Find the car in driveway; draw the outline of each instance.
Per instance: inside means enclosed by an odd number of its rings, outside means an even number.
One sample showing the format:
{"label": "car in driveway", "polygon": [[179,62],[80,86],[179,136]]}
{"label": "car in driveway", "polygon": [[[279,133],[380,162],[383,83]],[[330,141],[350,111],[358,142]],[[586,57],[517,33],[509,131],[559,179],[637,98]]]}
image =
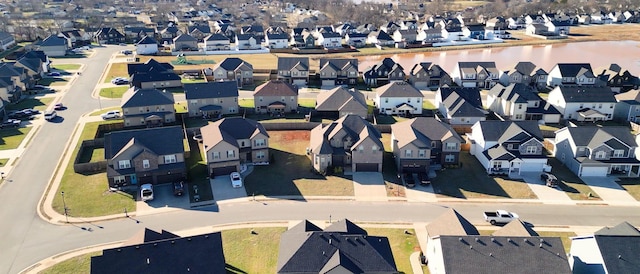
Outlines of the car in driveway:
{"label": "car in driveway", "polygon": [[148,184],[143,184],[142,186],[141,184],[140,196],[142,201],[149,201],[154,199],[153,186],[154,185]]}
{"label": "car in driveway", "polygon": [[243,185],[242,179],[240,174],[237,172],[232,172],[230,175],[232,186],[234,188],[241,188]]}
{"label": "car in driveway", "polygon": [[20,120],[16,119],[8,119],[8,120],[1,123],[0,124],[0,128],[4,129],[5,128],[16,128],[20,126],[21,122]]}
{"label": "car in driveway", "polygon": [[58,72],[51,72],[46,75],[56,77],[58,76],[60,76],[62,75]]}
{"label": "car in driveway", "polygon": [[173,185],[173,192],[175,196],[182,196],[184,193],[184,182],[182,181],[178,181],[180,182],[174,182]]}
{"label": "car in driveway", "polygon": [[541,173],[540,177],[543,182],[544,182],[546,186],[551,187],[556,187],[558,184],[558,180],[556,176],[550,173],[544,172],[545,173]]}
{"label": "car in driveway", "polygon": [[120,111],[109,111],[101,115],[102,120],[117,119],[121,117]]}
{"label": "car in driveway", "polygon": [[128,84],[129,83],[128,79],[119,77],[118,78],[114,78],[111,82],[113,84],[117,85],[121,85]]}

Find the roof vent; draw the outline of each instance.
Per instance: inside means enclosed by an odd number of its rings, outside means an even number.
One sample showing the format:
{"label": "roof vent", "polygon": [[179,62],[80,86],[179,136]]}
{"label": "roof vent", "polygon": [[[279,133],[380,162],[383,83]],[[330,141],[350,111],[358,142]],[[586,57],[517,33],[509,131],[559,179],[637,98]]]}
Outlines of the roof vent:
{"label": "roof vent", "polygon": [[463,242],[463,239],[464,238],[460,237],[457,239],[461,242]]}
{"label": "roof vent", "polygon": [[322,251],[322,255],[324,256],[325,255],[325,251]]}
{"label": "roof vent", "polygon": [[469,248],[472,249],[473,249],[472,245],[470,245]]}
{"label": "roof vent", "polygon": [[330,246],[332,243],[332,239],[328,239],[330,240],[328,242]]}
{"label": "roof vent", "polygon": [[492,242],[496,242],[495,238],[492,237],[491,240]]}
{"label": "roof vent", "polygon": [[618,258],[618,259],[622,259],[622,257],[619,253]]}
{"label": "roof vent", "polygon": [[543,246],[542,242],[541,244],[540,242],[539,247],[542,248]]}
{"label": "roof vent", "polygon": [[139,246],[134,247],[137,249],[138,249],[141,247]]}
{"label": "roof vent", "polygon": [[150,260],[148,257],[146,260],[147,265],[148,264],[150,264]]}
{"label": "roof vent", "polygon": [[493,257],[493,254],[491,253],[488,254],[490,255],[488,256]]}
{"label": "roof vent", "polygon": [[171,241],[171,244],[175,244],[175,241]]}
{"label": "roof vent", "polygon": [[476,242],[480,242],[480,239],[476,237],[475,240]]}

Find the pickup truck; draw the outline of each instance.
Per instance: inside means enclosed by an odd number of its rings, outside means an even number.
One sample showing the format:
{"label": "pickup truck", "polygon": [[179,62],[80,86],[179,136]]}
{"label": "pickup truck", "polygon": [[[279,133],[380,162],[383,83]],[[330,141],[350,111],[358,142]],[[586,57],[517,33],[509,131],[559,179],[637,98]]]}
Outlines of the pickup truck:
{"label": "pickup truck", "polygon": [[494,225],[498,223],[508,223],[513,220],[519,218],[519,217],[516,213],[505,211],[507,210],[498,210],[494,211],[484,212],[484,217],[487,222],[488,222],[492,225]]}

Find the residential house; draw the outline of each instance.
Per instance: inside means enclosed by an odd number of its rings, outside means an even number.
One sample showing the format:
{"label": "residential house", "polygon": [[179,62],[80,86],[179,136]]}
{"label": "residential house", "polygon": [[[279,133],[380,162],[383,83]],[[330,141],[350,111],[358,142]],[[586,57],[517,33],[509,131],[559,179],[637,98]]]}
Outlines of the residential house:
{"label": "residential house", "polygon": [[90,45],[93,37],[76,29],[72,29],[74,30],[69,30],[60,32],[59,36],[62,35],[67,41],[69,49],[70,48],[74,48],[81,47],[86,45]]}
{"label": "residential house", "polygon": [[29,51],[22,52],[17,54],[16,59],[27,58],[31,58],[40,59],[40,62],[42,67],[41,72],[46,73],[50,72],[50,67],[51,61],[47,55],[43,51],[39,50],[27,50]]}
{"label": "residential house", "polygon": [[549,94],[547,101],[559,110],[564,119],[582,121],[612,120],[615,109],[616,100],[613,93],[609,87],[584,86],[556,86]]}
{"label": "residential house", "polygon": [[193,37],[188,34],[181,34],[173,39],[172,50],[173,51],[198,51],[198,43],[197,39]]}
{"label": "residential house", "polygon": [[591,23],[591,16],[588,14],[583,14],[578,17],[578,23],[581,25],[590,25]]}
{"label": "residential house", "polygon": [[172,24],[165,28],[160,31],[159,32],[160,40],[164,45],[168,45],[172,43],[174,39],[184,33],[183,32],[183,31],[179,29],[179,28]]}
{"label": "residential house", "polygon": [[451,125],[461,126],[465,125],[467,126],[475,124],[476,122],[486,120],[487,111],[482,108],[482,102],[479,89],[470,87],[452,87],[444,86],[437,89],[434,100],[434,104],[442,117],[444,119]]}
{"label": "residential house", "polygon": [[507,27],[499,26],[485,26],[484,31],[484,35],[485,39],[491,40],[496,39],[509,39],[512,37],[510,32],[509,32]]}
{"label": "residential house", "polygon": [[614,111],[613,116],[615,120],[627,121],[636,123],[640,123],[640,90],[630,90],[630,91],[614,95],[617,101]]}
{"label": "residential house", "polygon": [[44,52],[47,56],[52,57],[58,57],[65,56],[69,48],[66,39],[55,35],[50,35],[38,44],[37,49]]}
{"label": "residential house", "polygon": [[380,31],[374,31],[370,32],[367,36],[366,44],[371,44],[381,46],[391,46],[395,44],[395,42],[393,38],[386,32],[382,30],[378,30]]}
{"label": "residential house", "polygon": [[256,113],[260,113],[282,114],[297,111],[298,103],[298,87],[282,80],[271,80],[257,87],[253,93],[255,109]]}
{"label": "residential house", "polygon": [[323,230],[309,221],[305,220],[289,229],[281,234],[278,259],[276,270],[277,274],[294,273],[326,273],[330,272],[349,273],[398,273],[393,256],[388,238],[368,235],[366,231],[347,219],[343,219],[331,224]]}
{"label": "residential house", "polygon": [[107,163],[107,175],[109,187],[115,188],[140,185],[149,183],[154,184],[163,184],[185,179],[187,174],[184,155],[185,150],[183,141],[185,137],[180,126],[114,131],[106,133],[104,137],[104,156]]}
{"label": "residential house", "polygon": [[194,83],[184,84],[184,91],[187,104],[188,113],[189,117],[195,117],[199,116],[204,117],[218,117],[222,115],[233,114],[237,114],[239,109],[238,102],[238,89],[235,81],[214,81],[216,82]]}
{"label": "residential house", "polygon": [[165,90],[161,91],[156,89],[140,89],[132,87],[123,94],[121,102],[122,113],[125,127],[145,126],[152,127],[161,126],[165,124],[171,124],[176,121],[173,94]]}
{"label": "residential house", "polygon": [[[393,36],[392,36],[395,42],[398,43],[403,42],[409,44],[413,44],[417,42],[418,40],[417,35],[418,37],[418,33],[416,29],[410,29],[402,30],[398,29],[393,32]],[[418,41],[421,42],[423,41]]]}
{"label": "residential house", "polygon": [[564,36],[570,34],[570,28],[572,24],[570,20],[549,20],[545,22],[545,26],[546,26],[548,31],[556,35],[560,35]]}
{"label": "residential house", "polygon": [[12,63],[15,67],[19,67],[24,68],[27,74],[28,84],[27,82],[27,87],[32,87],[37,81],[41,80],[44,75],[42,60],[40,58],[28,56],[29,55],[25,55],[15,60],[17,61]]}
{"label": "residential house", "polygon": [[259,44],[264,42],[265,38],[265,34],[264,27],[260,25],[251,25],[249,26],[245,26],[241,27],[241,34],[251,34],[255,38],[257,43]]}
{"label": "residential house", "polygon": [[410,83],[415,87],[419,89],[432,88],[436,88],[445,85],[452,85],[452,80],[448,73],[444,70],[438,65],[430,62],[422,62],[414,65],[411,70],[408,81]]}
{"label": "residential house", "polygon": [[400,24],[399,24],[395,22],[391,21],[379,27],[379,29],[387,33],[393,33],[397,30],[400,30],[401,28]]}
{"label": "residential house", "polygon": [[205,51],[231,50],[230,49],[230,43],[229,39],[225,36],[219,33],[214,33],[216,34],[211,34],[204,38],[204,47]]}
{"label": "residential house", "polygon": [[180,87],[182,86],[181,79],[173,70],[173,66],[168,63],[162,63],[158,62],[154,59],[150,59],[144,63],[135,63],[127,64],[128,75],[130,76],[130,85],[136,87],[145,89],[150,88],[163,88]]}
{"label": "residential house", "polygon": [[605,227],[593,233],[593,235],[582,235],[571,237],[571,248],[569,252],[569,265],[574,273],[608,273],[612,274],[635,273],[640,272],[640,259],[637,255],[640,251],[640,231],[631,224],[625,221],[611,228]]}
{"label": "residential house", "polygon": [[101,255],[91,257],[91,268],[90,273],[97,274],[112,273],[114,269],[118,269],[122,272],[133,273],[151,272],[156,273],[169,272],[173,273],[185,271],[217,273],[224,273],[226,269],[225,259],[223,250],[221,232],[217,232],[191,236],[182,237],[163,231],[163,234],[171,234],[171,236],[154,236],[146,237],[154,240],[137,241],[131,244],[102,250]]}
{"label": "residential house", "polygon": [[549,27],[542,23],[531,23],[533,24],[528,24],[525,29],[525,34],[535,36],[537,35],[542,36],[556,36],[555,34],[549,31]]}
{"label": "residential house", "polygon": [[212,32],[209,26],[207,25],[193,25],[187,27],[187,34],[188,34],[192,37],[198,40],[198,42],[203,42],[205,37],[206,37],[212,34]]}
{"label": "residential house", "polygon": [[[0,62],[0,74],[4,82],[8,85],[5,89],[7,94],[0,94],[1,99],[8,102],[16,102],[20,100],[22,96],[22,92],[32,87],[34,82],[33,79],[28,77],[27,71],[25,68],[16,66],[12,63],[5,62],[5,63]],[[15,88],[13,87],[15,84]]]}
{"label": "residential house", "polygon": [[16,102],[21,98],[17,97],[21,94],[20,90],[12,78],[7,76],[2,76],[4,77],[0,77],[0,115],[4,118],[5,108],[5,102]]}
{"label": "residential house", "polygon": [[488,174],[506,174],[511,177],[518,176],[523,172],[537,172],[550,171],[550,167],[547,163],[547,157],[544,153],[542,132],[541,134],[537,121],[510,121],[492,120],[490,121],[479,121],[473,125],[471,134],[467,134],[467,138],[471,143],[470,153],[475,156],[485,169]]}
{"label": "residential house", "polygon": [[542,123],[560,123],[561,113],[555,107],[543,99],[537,94],[532,86],[521,83],[513,83],[506,86],[498,84],[489,91],[487,97],[487,108],[494,112],[494,113],[510,120],[529,120],[542,121]]}
{"label": "residential house", "polygon": [[520,29],[524,29],[527,25],[526,20],[525,22],[525,17],[521,16],[517,17],[512,17],[507,19],[508,24],[508,28],[513,30]]}
{"label": "residential house", "polygon": [[611,64],[609,67],[596,70],[594,73],[601,85],[605,85],[611,87],[612,91],[616,93],[622,92],[626,92],[632,89],[637,89],[640,85],[640,79],[636,76],[632,74],[627,70],[623,70],[619,65],[615,64]]}
{"label": "residential house", "polygon": [[305,30],[300,34],[291,37],[291,40],[290,45],[294,47],[301,48],[316,48],[316,38],[309,32]]}
{"label": "residential house", "polygon": [[354,59],[321,58],[320,58],[319,67],[319,73],[322,86],[355,85],[357,84],[358,78],[358,60],[354,58]]}
{"label": "residential house", "polygon": [[597,77],[594,74],[590,64],[588,63],[559,63],[552,68],[549,72],[547,80],[547,85],[554,87],[560,85],[595,85]]}
{"label": "residential house", "polygon": [[410,84],[406,82],[392,82],[380,87],[376,89],[376,96],[374,100],[374,103],[380,114],[393,115],[409,116],[422,114],[422,108],[424,96],[420,91]]}
{"label": "residential house", "polygon": [[124,29],[124,34],[127,41],[132,42],[140,41],[142,39],[146,36],[149,37],[154,37],[155,35],[155,28],[141,27],[125,26]]}
{"label": "residential house", "polygon": [[149,36],[145,36],[135,44],[136,46],[136,54],[141,55],[154,55],[158,53],[158,42],[152,37]]}
{"label": "residential house", "polygon": [[246,62],[239,58],[229,57],[224,60],[216,65],[212,70],[212,74],[215,81],[226,80],[234,81],[237,83],[237,87],[240,88],[246,85],[252,85],[254,82],[253,71],[253,67],[250,63]]}
{"label": "residential house", "polygon": [[260,43],[252,34],[236,34],[235,39],[236,46],[238,50],[252,50],[259,49],[261,48]]}
{"label": "residential house", "polygon": [[285,33],[270,33],[265,36],[265,45],[270,49],[281,49],[288,48],[289,44],[289,38],[287,34]]}
{"label": "residential house", "polygon": [[328,168],[340,167],[344,167],[355,172],[381,172],[382,170],[384,149],[381,140],[381,133],[372,125],[360,116],[352,114],[348,114],[329,124],[320,124],[311,130],[309,152],[312,165],[314,169],[321,173],[326,173]]}
{"label": "residential house", "polygon": [[495,62],[458,62],[455,67],[451,76],[453,80],[458,86],[465,87],[491,88],[492,87],[499,82],[500,72],[496,67]]}
{"label": "residential house", "polygon": [[316,39],[316,45],[328,49],[337,48],[342,47],[342,37],[339,33],[335,32],[321,32],[317,34]]}
{"label": "residential house", "polygon": [[364,47],[367,43],[367,39],[368,35],[367,34],[359,33],[349,33],[344,36],[345,41],[345,44],[358,48],[360,47]]}
{"label": "residential house", "polygon": [[1,31],[0,32],[0,47],[1,51],[4,51],[13,48],[16,44],[16,42],[14,36],[7,32]]}
{"label": "residential house", "polygon": [[349,114],[357,115],[365,119],[368,117],[368,109],[365,97],[361,92],[356,89],[348,89],[344,87],[336,87],[328,91],[319,93],[316,99],[316,105],[315,109],[321,117],[328,117],[336,119]]}
{"label": "residential house", "polygon": [[566,127],[556,131],[554,156],[578,176],[594,176],[603,177],[609,175],[613,175],[629,177],[636,177],[640,176],[640,162],[636,158],[637,143],[634,137],[631,133],[628,127],[618,126],[579,126],[577,127]]}
{"label": "residential house", "polygon": [[531,62],[526,61],[522,61],[517,63],[513,68],[503,71],[500,77],[500,82],[504,87],[512,83],[521,83],[530,85],[540,90],[546,88],[547,82],[548,73],[543,69],[537,66]]}
{"label": "residential house", "polygon": [[472,39],[481,40],[485,40],[485,25],[479,24],[474,24],[472,25],[467,25],[462,28],[463,35]]}
{"label": "residential house", "polygon": [[424,41],[422,42],[426,44],[430,43],[439,42],[443,40],[443,33],[445,32],[444,28],[440,25],[434,25],[434,27],[423,30],[424,34],[424,39],[418,39]]}
{"label": "residential house", "polygon": [[309,78],[309,70],[310,70],[308,57],[278,57],[277,71],[278,71],[277,79],[296,85],[301,86],[307,85]]}
{"label": "residential house", "polygon": [[368,86],[381,86],[393,82],[404,82],[405,78],[405,74],[404,69],[401,65],[390,58],[385,58],[379,62],[368,69],[363,73],[363,77],[365,82]]}
{"label": "residential house", "polygon": [[240,117],[228,117],[209,124],[201,128],[202,141],[205,154],[205,160],[207,164],[207,170],[211,177],[227,175],[233,172],[239,172],[241,164],[249,163],[260,164],[268,164],[269,160],[269,135],[263,126],[258,122]]}
{"label": "residential house", "polygon": [[449,209],[426,227],[429,235],[425,256],[428,261],[429,272],[434,274],[455,273],[511,273],[516,265],[519,273],[560,273],[567,274],[572,273],[567,261],[562,240],[558,237],[543,237],[519,220],[515,220],[496,231],[491,235],[480,236],[477,229],[453,209]]}
{"label": "residential house", "polygon": [[125,41],[125,36],[117,30],[118,29],[107,27],[109,28],[102,28],[94,35],[95,39],[98,43],[99,44],[115,44],[124,43]]}
{"label": "residential house", "polygon": [[461,146],[464,141],[449,124],[443,122],[432,117],[418,117],[391,125],[391,144],[396,165],[398,172],[423,173],[428,173],[432,165],[457,165],[459,162],[459,157]]}

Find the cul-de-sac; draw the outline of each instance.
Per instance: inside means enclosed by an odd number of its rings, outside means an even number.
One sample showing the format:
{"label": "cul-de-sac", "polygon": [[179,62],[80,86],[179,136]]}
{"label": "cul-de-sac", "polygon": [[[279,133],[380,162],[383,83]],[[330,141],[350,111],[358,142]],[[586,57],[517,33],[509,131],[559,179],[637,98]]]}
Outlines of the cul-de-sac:
{"label": "cul-de-sac", "polygon": [[0,2],[0,255],[0,273],[565,273],[640,274],[640,3],[634,0],[481,0],[365,0],[173,1],[28,0]]}

